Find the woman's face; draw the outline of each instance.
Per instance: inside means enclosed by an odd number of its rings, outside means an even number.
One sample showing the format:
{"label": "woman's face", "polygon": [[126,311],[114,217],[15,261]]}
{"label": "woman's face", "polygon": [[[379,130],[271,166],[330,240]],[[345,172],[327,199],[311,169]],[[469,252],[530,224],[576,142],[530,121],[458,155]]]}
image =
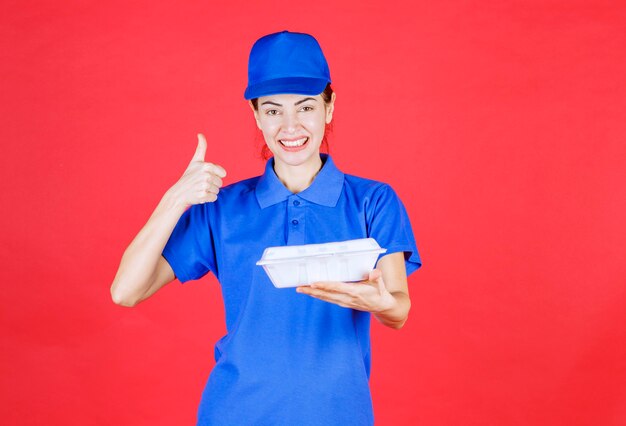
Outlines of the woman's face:
{"label": "woman's face", "polygon": [[258,112],[253,109],[258,128],[262,131],[266,144],[273,154],[276,162],[281,162],[287,165],[294,166],[310,164],[319,160],[319,150],[324,134],[326,124],[331,123],[334,105],[335,96],[334,92],[330,103],[326,104],[320,94],[316,96],[289,94],[272,95],[258,98]]}

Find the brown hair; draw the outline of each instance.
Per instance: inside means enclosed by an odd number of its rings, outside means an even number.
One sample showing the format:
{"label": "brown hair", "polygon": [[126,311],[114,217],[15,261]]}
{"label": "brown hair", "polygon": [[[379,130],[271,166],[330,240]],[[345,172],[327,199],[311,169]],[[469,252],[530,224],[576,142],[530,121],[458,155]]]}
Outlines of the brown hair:
{"label": "brown hair", "polygon": [[[324,136],[321,143],[321,151],[324,152],[329,153],[329,147],[327,137],[328,134],[332,132],[332,122],[328,124],[327,123],[325,129]],[[327,105],[332,99],[333,90],[329,82],[321,94],[322,98]],[[273,155],[265,143],[264,142],[261,152],[261,157],[265,160],[269,159]],[[255,111],[258,111],[258,98],[254,98],[250,100],[253,106]]]}

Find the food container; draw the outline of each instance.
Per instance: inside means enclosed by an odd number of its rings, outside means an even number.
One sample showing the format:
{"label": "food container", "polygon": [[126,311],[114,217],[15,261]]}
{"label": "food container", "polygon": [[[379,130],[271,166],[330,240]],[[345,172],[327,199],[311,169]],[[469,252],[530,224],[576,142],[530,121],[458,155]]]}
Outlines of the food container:
{"label": "food container", "polygon": [[386,252],[372,237],[338,242],[292,246],[269,247],[265,249],[262,258],[256,264],[262,266],[276,288],[294,287],[309,284],[320,281],[338,281],[347,282],[364,280],[375,265],[379,255]]}

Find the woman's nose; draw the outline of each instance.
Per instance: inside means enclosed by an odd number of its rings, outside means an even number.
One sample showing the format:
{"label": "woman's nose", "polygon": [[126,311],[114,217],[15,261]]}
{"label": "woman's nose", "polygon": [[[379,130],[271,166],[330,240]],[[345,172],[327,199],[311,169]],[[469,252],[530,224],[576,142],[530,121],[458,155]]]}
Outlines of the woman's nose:
{"label": "woman's nose", "polygon": [[298,118],[296,113],[293,113],[287,112],[283,114],[283,123],[282,123],[284,130],[291,133],[295,132],[298,127],[299,123]]}

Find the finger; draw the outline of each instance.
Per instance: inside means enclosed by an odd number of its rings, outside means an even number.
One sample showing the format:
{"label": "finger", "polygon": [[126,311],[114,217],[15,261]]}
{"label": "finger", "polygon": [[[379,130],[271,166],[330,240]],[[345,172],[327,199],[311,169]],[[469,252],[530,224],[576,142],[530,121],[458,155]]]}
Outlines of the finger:
{"label": "finger", "polygon": [[216,175],[222,178],[226,177],[226,173],[227,174],[224,168],[216,164],[212,164],[213,168],[212,172]]}
{"label": "finger", "polygon": [[193,162],[196,161],[204,161],[206,153],[207,145],[207,143],[205,137],[200,132],[198,135],[198,144],[195,152],[193,157],[191,161]]}
{"label": "finger", "polygon": [[217,195],[219,192],[219,187],[211,184],[205,188],[205,192]]}
{"label": "finger", "polygon": [[205,191],[201,192],[198,197],[199,203],[213,202],[217,200],[217,194],[211,193],[209,193]]}
{"label": "finger", "polygon": [[311,288],[317,289],[321,289],[326,291],[339,293],[346,294],[352,294],[355,289],[355,284],[340,282],[335,282],[328,281],[324,282],[316,282],[311,284]]}
{"label": "finger", "polygon": [[222,179],[217,176],[213,174],[208,174],[210,175],[206,177],[205,180],[207,183],[212,184],[219,188],[222,187],[223,183]]}
{"label": "finger", "polygon": [[373,269],[369,274],[369,281],[375,284],[378,288],[380,294],[383,294],[386,288],[384,282],[382,278],[382,271],[378,269]]}
{"label": "finger", "polygon": [[220,166],[216,164],[210,163],[209,164],[208,162],[204,164],[204,170],[214,175],[218,178],[222,178],[226,176],[226,171]]}
{"label": "finger", "polygon": [[378,269],[373,269],[369,274],[369,281],[374,282],[378,282],[379,279],[382,278],[382,271]]}
{"label": "finger", "polygon": [[337,304],[348,305],[351,303],[352,298],[344,294],[324,291],[325,290],[316,289],[308,287],[298,287],[296,291],[299,293],[306,294],[312,297],[328,302]]}

